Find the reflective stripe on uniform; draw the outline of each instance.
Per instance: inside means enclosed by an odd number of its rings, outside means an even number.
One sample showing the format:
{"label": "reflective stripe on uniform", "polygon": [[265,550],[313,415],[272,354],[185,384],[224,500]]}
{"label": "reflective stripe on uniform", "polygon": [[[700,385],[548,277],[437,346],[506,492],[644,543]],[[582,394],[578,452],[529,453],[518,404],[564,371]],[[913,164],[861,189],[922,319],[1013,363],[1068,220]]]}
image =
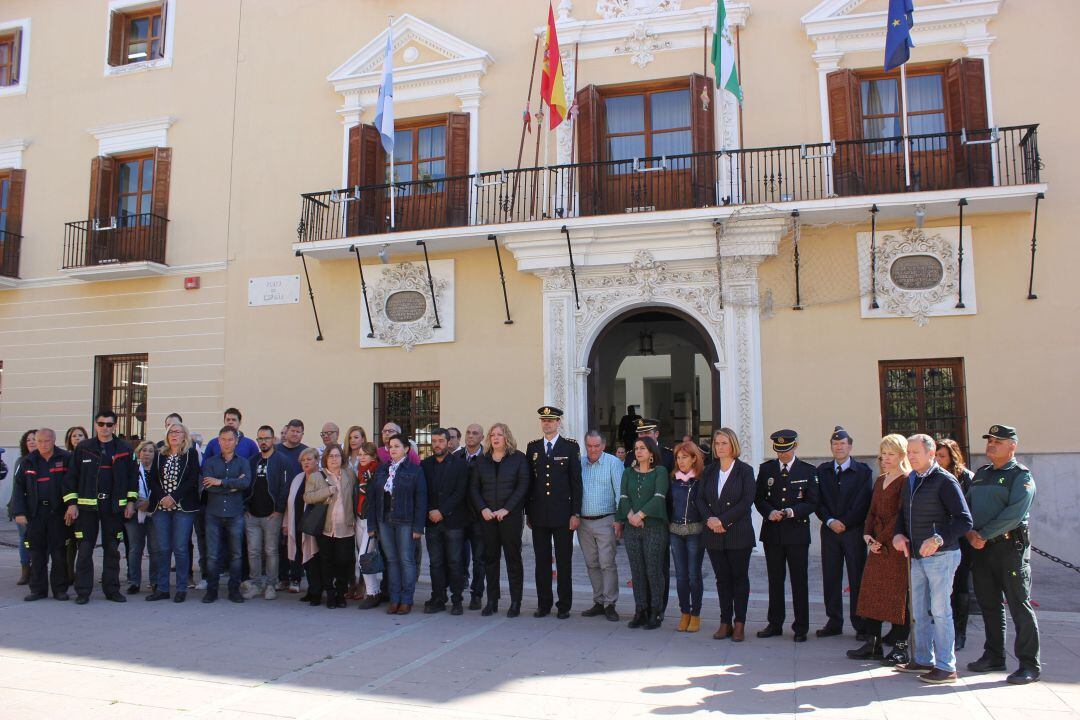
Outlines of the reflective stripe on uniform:
{"label": "reflective stripe on uniform", "polygon": [[78,493],[70,493],[63,496],[62,499],[65,503],[74,500],[78,497]]}
{"label": "reflective stripe on uniform", "polygon": [[116,533],[116,539],[118,540],[122,540],[124,535],[123,531],[121,531]]}
{"label": "reflective stripe on uniform", "polygon": [[126,504],[130,501],[127,499],[120,499],[118,502],[119,506],[122,507],[126,506]]}
{"label": "reflective stripe on uniform", "polygon": [[79,498],[77,502],[78,505],[97,506],[97,498]]}
{"label": "reflective stripe on uniform", "polygon": [[84,533],[81,531],[75,531],[74,535],[76,539],[83,539]]}
{"label": "reflective stripe on uniform", "polygon": [[139,496],[138,497],[138,492],[134,491],[130,491],[127,493],[127,497],[133,500],[137,500]]}

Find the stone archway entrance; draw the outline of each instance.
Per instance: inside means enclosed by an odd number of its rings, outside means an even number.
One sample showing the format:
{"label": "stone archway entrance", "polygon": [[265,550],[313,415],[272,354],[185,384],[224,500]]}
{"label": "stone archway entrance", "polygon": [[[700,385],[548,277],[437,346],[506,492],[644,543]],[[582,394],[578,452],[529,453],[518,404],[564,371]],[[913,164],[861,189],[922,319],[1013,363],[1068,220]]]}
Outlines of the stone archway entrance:
{"label": "stone archway entrance", "polygon": [[697,442],[707,442],[714,428],[720,427],[722,378],[718,367],[720,356],[704,328],[687,314],[674,308],[656,306],[629,310],[612,319],[599,333],[589,354],[587,425],[603,432],[611,448],[626,440],[619,435],[619,423],[631,404],[638,415],[660,420],[660,433],[665,443],[675,443],[688,435]]}

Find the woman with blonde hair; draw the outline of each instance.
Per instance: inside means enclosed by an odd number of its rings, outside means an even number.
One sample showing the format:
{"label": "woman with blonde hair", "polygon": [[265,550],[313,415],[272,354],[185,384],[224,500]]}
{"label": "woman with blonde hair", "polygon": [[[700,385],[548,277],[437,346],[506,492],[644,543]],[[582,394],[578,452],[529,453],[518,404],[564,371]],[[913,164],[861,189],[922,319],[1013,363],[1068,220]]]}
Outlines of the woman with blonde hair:
{"label": "woman with blonde hair", "polygon": [[[863,646],[846,652],[849,658],[858,660],[881,659],[883,664],[894,665],[908,662],[907,643],[909,632],[907,605],[909,579],[908,562],[904,554],[895,550],[892,543],[902,500],[902,494],[912,469],[907,458],[908,440],[901,434],[889,434],[881,440],[879,452],[880,475],[875,480],[871,502],[864,526],[864,539],[869,551],[861,582],[857,612],[863,620],[868,639]],[[883,660],[883,645],[882,626],[885,620],[892,624],[888,638],[895,644],[892,652]]]}
{"label": "woman with blonde hair", "polygon": [[344,464],[358,477],[360,473],[359,468],[361,464],[361,457],[364,445],[368,443],[367,433],[364,428],[358,425],[354,425],[349,427],[345,434],[343,445],[345,460]]}
{"label": "woman with blonde hair", "polygon": [[176,579],[176,592],[173,600],[178,603],[185,602],[190,568],[189,544],[196,516],[200,509],[198,489],[200,481],[200,465],[198,451],[194,448],[188,428],[179,422],[169,427],[160,455],[156,455],[146,474],[149,496],[146,508],[152,513],[151,521],[156,540],[156,568],[155,589],[145,600],[152,601],[169,599],[170,565],[175,557]]}
{"label": "woman with blonde hair", "polygon": [[669,542],[675,567],[676,583],[681,615],[678,632],[698,632],[700,628],[700,617],[703,594],[702,566],[705,550],[702,540],[703,520],[696,504],[700,481],[704,473],[704,456],[697,444],[691,441],[684,441],[674,448],[675,466],[671,472],[671,479],[667,502],[669,526]]}
{"label": "woman with blonde hair", "polygon": [[488,601],[482,613],[485,617],[497,613],[500,594],[500,552],[505,559],[511,599],[506,617],[517,617],[520,613],[524,574],[521,551],[524,516],[523,509],[529,486],[529,474],[527,458],[517,447],[516,440],[506,423],[494,423],[488,431],[484,452],[470,468],[470,493],[474,508],[479,512],[482,522],[485,572],[488,591]]}
{"label": "woman with blonde hair", "polygon": [[308,593],[300,598],[314,606],[321,605],[322,577],[316,537],[302,532],[301,523],[305,507],[304,496],[309,478],[322,478],[318,448],[307,447],[297,456],[302,470],[293,479],[290,485],[283,522],[283,530],[286,536],[287,560],[298,561],[306,573],[308,582]]}

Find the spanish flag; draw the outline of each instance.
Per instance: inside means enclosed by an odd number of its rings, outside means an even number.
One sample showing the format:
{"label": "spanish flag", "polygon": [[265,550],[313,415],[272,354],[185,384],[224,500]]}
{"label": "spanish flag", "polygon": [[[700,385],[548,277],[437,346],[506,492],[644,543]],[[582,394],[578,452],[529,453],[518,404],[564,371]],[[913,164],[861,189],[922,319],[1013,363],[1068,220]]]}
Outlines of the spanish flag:
{"label": "spanish flag", "polygon": [[543,66],[541,85],[541,99],[549,106],[549,129],[554,129],[566,118],[568,107],[566,97],[561,58],[556,30],[553,9],[549,1],[549,14],[545,42]]}

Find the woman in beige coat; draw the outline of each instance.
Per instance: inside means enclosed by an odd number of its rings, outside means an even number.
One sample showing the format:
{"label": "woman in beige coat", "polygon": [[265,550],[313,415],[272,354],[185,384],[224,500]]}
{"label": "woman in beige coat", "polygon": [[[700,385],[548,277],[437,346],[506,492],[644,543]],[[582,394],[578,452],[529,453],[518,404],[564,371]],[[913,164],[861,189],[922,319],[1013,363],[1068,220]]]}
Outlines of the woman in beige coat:
{"label": "woman in beige coat", "polygon": [[[295,476],[290,484],[285,514],[283,520],[283,528],[286,538],[287,558],[292,561],[299,557],[307,577],[308,585],[308,593],[301,597],[301,601],[309,601],[314,605],[320,604],[321,588],[321,571],[316,537],[302,533],[301,522],[305,506],[304,502],[305,488],[309,478],[316,476],[322,478],[319,468],[319,456],[317,448],[306,448],[300,454],[298,459],[303,471]],[[319,591],[313,594],[312,589]]]}
{"label": "woman in beige coat", "polygon": [[344,462],[344,452],[339,444],[331,444],[324,449],[322,460],[323,472],[310,475],[305,481],[304,502],[309,505],[326,504],[326,515],[322,533],[315,537],[321,559],[321,588],[309,587],[312,603],[316,603],[322,591],[326,592],[326,606],[331,609],[347,607],[345,597],[352,579],[355,560],[354,536],[355,532],[355,498],[357,483],[357,476]]}

